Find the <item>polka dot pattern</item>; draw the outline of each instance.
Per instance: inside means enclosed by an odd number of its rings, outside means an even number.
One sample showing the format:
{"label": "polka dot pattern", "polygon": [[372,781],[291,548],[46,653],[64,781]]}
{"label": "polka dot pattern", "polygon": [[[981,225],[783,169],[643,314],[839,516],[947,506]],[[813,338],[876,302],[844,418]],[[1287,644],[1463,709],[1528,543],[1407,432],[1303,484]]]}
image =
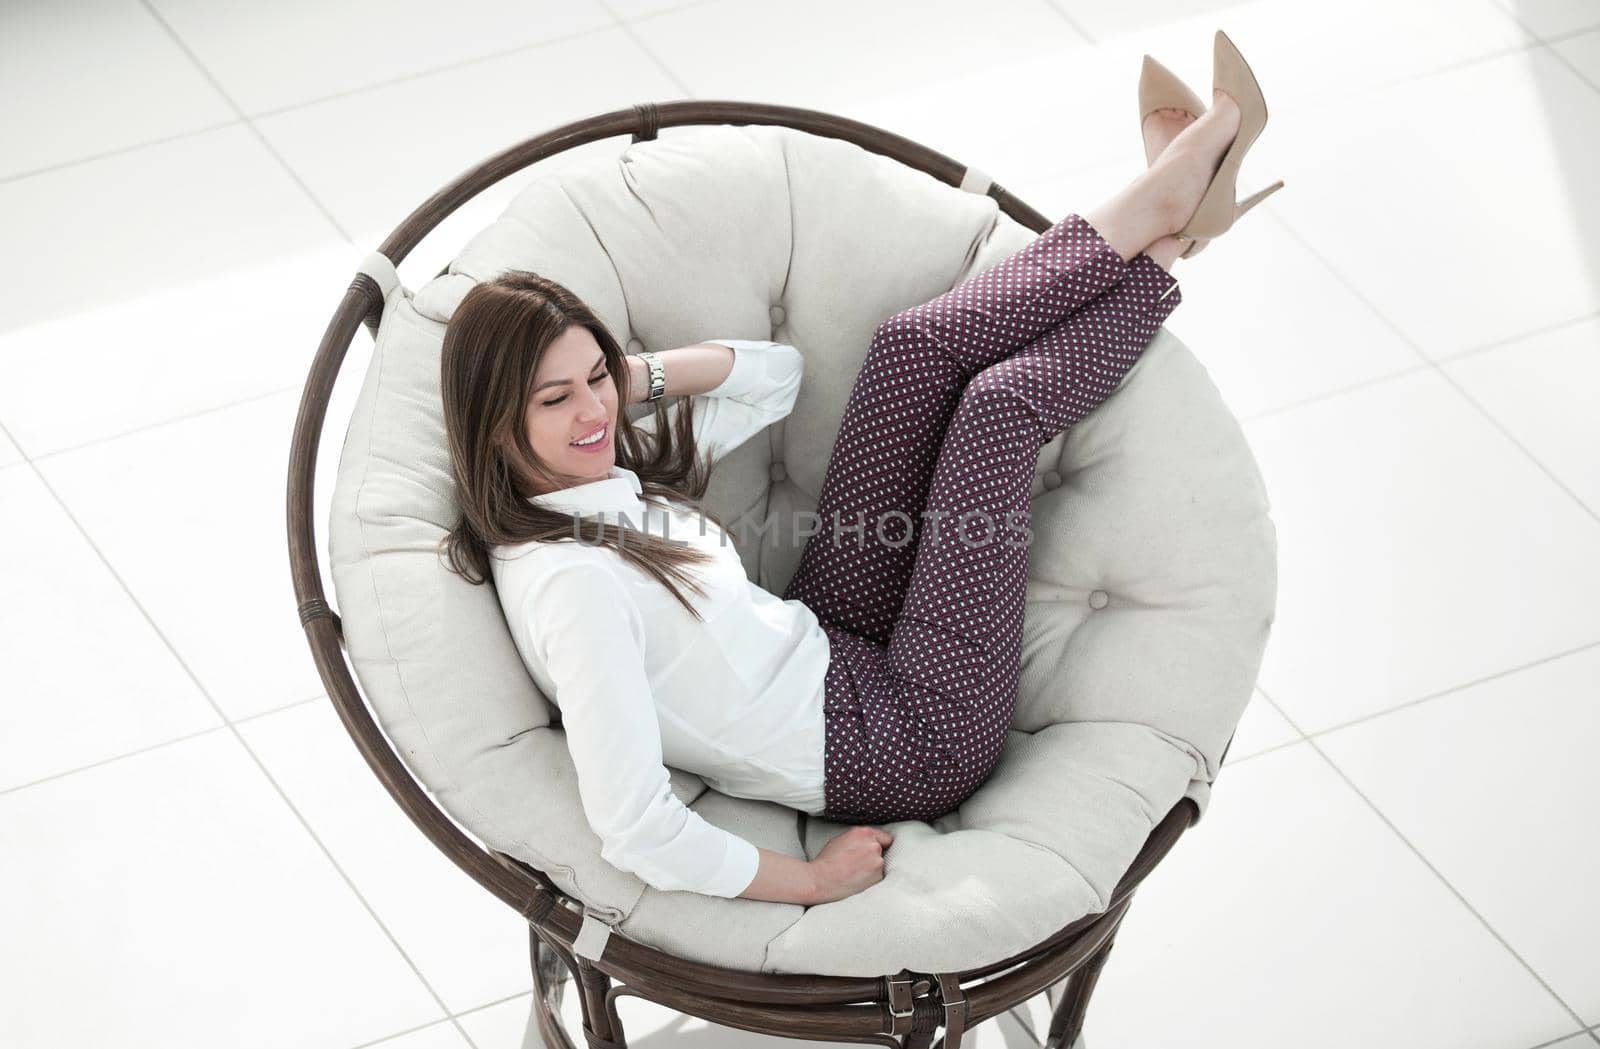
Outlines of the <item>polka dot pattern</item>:
{"label": "polka dot pattern", "polygon": [[992,772],[1011,724],[1019,676],[1032,476],[1043,445],[1092,411],[1112,392],[1181,299],[1176,280],[1145,253],[1125,262],[1091,224],[1074,213],[1004,260],[928,302],[897,313],[878,328],[850,394],[819,497],[820,530],[810,538],[784,597],[802,600],[815,612],[832,645],[825,687],[825,818],[854,824],[937,818],[957,808]]}

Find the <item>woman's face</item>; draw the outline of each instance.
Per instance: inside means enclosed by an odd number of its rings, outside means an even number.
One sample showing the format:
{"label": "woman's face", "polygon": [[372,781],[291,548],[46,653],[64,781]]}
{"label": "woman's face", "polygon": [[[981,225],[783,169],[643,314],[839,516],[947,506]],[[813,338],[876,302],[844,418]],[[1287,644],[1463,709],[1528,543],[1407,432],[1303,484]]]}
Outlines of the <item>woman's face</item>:
{"label": "woman's face", "polygon": [[[544,464],[557,471],[587,480],[604,480],[615,461],[613,431],[620,393],[605,363],[603,351],[588,328],[574,324],[546,348],[537,367],[533,392],[524,408],[524,424],[529,443]],[[573,443],[585,438],[599,438],[582,445]]]}

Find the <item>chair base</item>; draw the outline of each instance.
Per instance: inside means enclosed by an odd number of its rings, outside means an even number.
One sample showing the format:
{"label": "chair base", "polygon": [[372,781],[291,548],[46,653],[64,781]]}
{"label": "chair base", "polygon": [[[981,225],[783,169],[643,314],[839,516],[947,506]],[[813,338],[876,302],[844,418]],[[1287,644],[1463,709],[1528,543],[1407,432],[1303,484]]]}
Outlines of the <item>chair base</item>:
{"label": "chair base", "polygon": [[[620,994],[646,995],[614,983],[611,977],[571,954],[559,944],[547,943],[530,925],[530,962],[535,981],[530,1012],[521,1049],[579,1049],[567,1031],[561,1012],[565,989],[569,979],[588,992],[580,996],[584,1039],[589,1049],[627,1049],[627,1038],[613,1002]],[[1052,1013],[1043,1049],[1088,1049],[1082,1030],[1087,1008],[1125,911],[1125,906],[1105,942],[1065,979],[1045,989]],[[918,1022],[904,1036],[884,1035],[848,1039],[900,1049],[947,1049],[944,1034],[938,1032],[938,1010],[931,1008],[917,1010]],[[975,1043],[964,1033],[957,1049],[966,1049]],[[814,1037],[818,1032],[795,1032],[793,1037]]]}

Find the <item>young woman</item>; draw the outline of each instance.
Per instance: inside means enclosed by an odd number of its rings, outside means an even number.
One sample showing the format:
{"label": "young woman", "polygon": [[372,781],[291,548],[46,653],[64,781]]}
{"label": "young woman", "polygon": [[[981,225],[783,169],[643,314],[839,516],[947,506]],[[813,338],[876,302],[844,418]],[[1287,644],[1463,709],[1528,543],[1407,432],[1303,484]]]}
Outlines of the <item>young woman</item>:
{"label": "young woman", "polygon": [[[452,316],[442,349],[442,404],[463,518],[444,542],[453,567],[475,583],[492,574],[518,649],[536,682],[559,706],[584,812],[602,842],[602,857],[657,887],[809,905],[844,898],[882,879],[889,832],[862,824],[836,836],[810,862],[761,848],[710,823],[675,797],[665,764],[698,772],[718,790],[856,824],[936,818],[960,805],[992,772],[1011,722],[1019,671],[1031,480],[1041,446],[1096,408],[1112,392],[1181,298],[1170,268],[1266,194],[1235,207],[1233,171],[1260,124],[1241,129],[1241,106],[1220,87],[1210,110],[1158,109],[1142,123],[1151,167],[1087,216],[1070,215],[1013,255],[929,302],[898,312],[878,327],[850,395],[820,492],[816,528],[782,599],[751,582],[722,522],[699,507],[713,461],[788,413],[800,388],[803,358],[791,345],[753,340],[723,340],[628,356],[591,310],[558,283],[521,271],[475,286]],[[634,423],[621,408],[667,394],[689,397]]]}

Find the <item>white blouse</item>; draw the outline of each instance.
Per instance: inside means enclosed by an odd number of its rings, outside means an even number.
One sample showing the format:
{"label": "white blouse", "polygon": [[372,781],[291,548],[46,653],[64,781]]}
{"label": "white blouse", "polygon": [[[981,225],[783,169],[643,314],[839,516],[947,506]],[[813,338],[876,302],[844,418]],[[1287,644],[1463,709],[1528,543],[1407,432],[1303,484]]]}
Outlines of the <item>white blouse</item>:
{"label": "white blouse", "polygon": [[[602,842],[601,857],[656,887],[734,898],[748,888],[758,871],[759,852],[752,842],[715,826],[676,799],[665,764],[697,773],[725,795],[772,801],[816,815],[823,809],[824,742],[823,683],[830,657],[828,637],[804,602],[781,599],[750,581],[728,533],[684,503],[644,502],[636,473],[613,465],[607,478],[532,497],[531,501],[609,523],[689,542],[715,559],[707,566],[687,566],[707,593],[683,592],[704,619],[695,621],[661,583],[608,549],[571,538],[495,548],[490,566],[517,647],[538,686],[559,707],[586,817]],[[800,386],[803,362],[796,348],[767,340],[716,340],[736,352],[731,372],[720,385],[693,400],[696,447],[718,459],[790,412]],[[668,424],[675,420],[679,401],[667,407]],[[635,424],[653,431],[653,415]]]}

